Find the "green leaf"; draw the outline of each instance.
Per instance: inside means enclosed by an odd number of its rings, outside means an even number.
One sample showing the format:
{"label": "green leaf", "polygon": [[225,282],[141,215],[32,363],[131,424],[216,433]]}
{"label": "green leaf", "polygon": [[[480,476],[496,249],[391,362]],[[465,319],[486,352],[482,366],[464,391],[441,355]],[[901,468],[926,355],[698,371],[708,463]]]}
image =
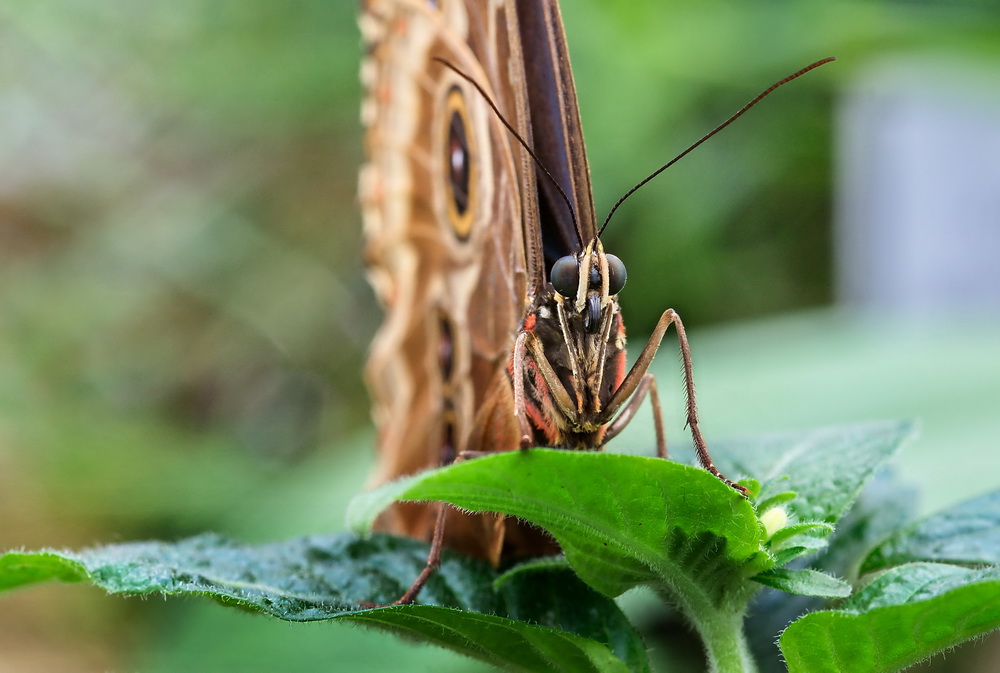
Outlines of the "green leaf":
{"label": "green leaf", "polygon": [[862,564],[861,572],[870,572],[913,561],[928,561],[958,564],[983,565],[1000,565],[1000,491],[996,491],[965,502],[955,507],[930,516],[894,534],[872,551]]}
{"label": "green leaf", "polygon": [[798,494],[788,491],[772,494],[766,499],[757,499],[757,508],[759,512],[764,512],[770,509],[783,506],[795,499]]}
{"label": "green leaf", "polygon": [[986,633],[1000,627],[1000,569],[973,570],[945,564],[915,563],[896,567],[882,574],[842,604],[840,610],[813,612],[792,623],[781,635],[780,644],[790,673],[841,673],[886,673],[904,668],[963,641]]}
{"label": "green leaf", "polygon": [[[350,536],[300,538],[284,542],[255,546],[242,544],[209,533],[174,543],[152,542],[117,544],[80,551],[9,552],[0,557],[0,587],[7,588],[48,579],[89,580],[111,593],[134,595],[157,593],[166,595],[199,594],[291,621],[310,621],[358,610],[360,600],[381,603],[392,602],[422,569],[425,559],[418,544],[381,535],[364,541]],[[470,588],[490,585],[494,573],[486,566],[449,555],[446,570],[429,584],[423,597],[430,603],[483,611],[497,610],[501,605],[491,591]]]}
{"label": "green leaf", "polygon": [[612,600],[595,593],[565,568],[537,568],[513,575],[496,590],[492,586],[498,574],[483,563],[446,552],[440,571],[430,578],[419,598],[430,605],[394,606],[370,609],[360,607],[358,602],[389,603],[401,595],[425,565],[428,546],[411,540],[379,535],[364,541],[351,536],[309,537],[258,546],[237,543],[214,535],[204,535],[174,543],[150,542],[113,545],[82,551],[11,552],[0,556],[0,588],[11,588],[50,579],[90,582],[114,594],[199,595],[289,621],[340,619],[371,624],[391,631],[405,632],[513,671],[649,671],[644,644]]}
{"label": "green leaf", "polygon": [[916,510],[916,495],[912,487],[898,482],[890,471],[885,471],[869,483],[851,511],[837,523],[836,531],[827,549],[812,561],[810,566],[841,576],[855,579],[859,577],[859,569],[863,560],[875,545],[913,520],[913,514]]}
{"label": "green leaf", "polygon": [[787,492],[794,492],[798,495],[786,505],[796,520],[834,523],[843,516],[855,501],[864,485],[898,450],[903,442],[915,436],[915,425],[911,422],[880,422],[761,437],[720,442],[713,445],[713,454],[717,447],[720,458],[716,462],[725,473],[748,473],[762,482],[761,501],[787,501]]}
{"label": "green leaf", "polygon": [[89,579],[87,570],[81,563],[54,552],[10,552],[0,556],[0,591],[52,579],[68,582],[75,582]]}
{"label": "green leaf", "polygon": [[[856,570],[863,557],[875,543],[910,519],[914,498],[913,490],[896,482],[889,471],[880,473],[866,485],[859,499],[845,517],[837,522],[836,530],[824,551],[809,560],[809,567],[835,576],[848,578],[857,577]],[[786,667],[779,659],[779,651],[776,644],[779,634],[792,622],[804,614],[829,607],[823,598],[791,595],[775,590],[765,590],[756,596],[751,609],[752,618],[746,622],[747,635],[762,671],[785,673]],[[789,559],[799,555],[793,548],[785,548],[775,553],[776,564],[779,568]]]}
{"label": "green leaf", "polygon": [[770,541],[771,550],[778,550],[798,546],[811,550],[822,548],[827,544],[826,538],[832,534],[834,529],[832,525],[824,522],[808,522],[788,525],[774,533]]}
{"label": "green leaf", "polygon": [[602,644],[567,632],[494,616],[432,606],[400,606],[369,611],[352,617],[352,621],[374,625],[398,634],[417,637],[511,671],[523,671],[533,673],[539,671],[586,671],[616,673],[627,673],[631,670],[649,670],[648,665],[642,669],[631,669]]}
{"label": "green leaf", "polygon": [[1000,580],[1000,568],[988,568],[975,570],[947,564],[929,563],[913,563],[896,567],[877,576],[868,584],[840,606],[841,610],[859,613],[885,607],[903,605],[933,598],[956,588],[977,582]]}
{"label": "green leaf", "polygon": [[819,571],[808,569],[797,570],[781,568],[774,568],[757,575],[753,579],[762,584],[788,593],[811,596],[834,598],[843,598],[851,595],[851,585],[841,580]]}
{"label": "green leaf", "polygon": [[523,573],[537,572],[538,570],[559,569],[563,569],[570,570],[570,567],[564,556],[546,556],[527,560],[519,563],[508,569],[496,578],[494,582],[494,587],[499,587],[504,583]]}
{"label": "green leaf", "polygon": [[774,557],[775,567],[782,567],[798,557],[812,552],[814,550],[806,547],[785,547],[775,552],[772,552]]}
{"label": "green leaf", "polygon": [[748,578],[772,565],[761,547],[763,533],[750,503],[707,471],[659,459],[606,453],[535,449],[482,457],[423,474],[368,495],[353,511],[357,520],[367,521],[374,517],[372,511],[396,498],[414,500],[444,500],[467,510],[499,512],[523,518],[548,530],[560,544],[571,566],[591,587],[613,597],[638,584],[696,585],[716,602]]}

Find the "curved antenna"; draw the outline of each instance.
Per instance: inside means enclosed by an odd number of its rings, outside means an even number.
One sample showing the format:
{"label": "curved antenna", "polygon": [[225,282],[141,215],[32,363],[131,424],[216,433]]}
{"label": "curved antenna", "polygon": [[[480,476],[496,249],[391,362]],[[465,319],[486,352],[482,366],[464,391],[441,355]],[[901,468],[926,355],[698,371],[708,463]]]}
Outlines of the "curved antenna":
{"label": "curved antenna", "polygon": [[608,214],[597,235],[599,237],[607,226],[612,216],[621,204],[634,193],[654,178],[713,136],[722,130],[779,87],[826,63],[836,60],[833,56],[815,62],[776,82],[759,94],[724,122],[705,135],[674,158],[662,166],[625,193],[613,206]]}
{"label": "curved antenna", "polygon": [[582,248],[583,244],[579,233],[580,229],[575,211],[568,196],[533,150],[522,137],[504,117],[496,105],[481,85],[468,75],[451,63],[439,57],[434,57],[431,59],[442,64],[470,83],[480,93],[497,117],[518,142],[529,154],[539,168],[558,191],[569,211],[577,236]]}

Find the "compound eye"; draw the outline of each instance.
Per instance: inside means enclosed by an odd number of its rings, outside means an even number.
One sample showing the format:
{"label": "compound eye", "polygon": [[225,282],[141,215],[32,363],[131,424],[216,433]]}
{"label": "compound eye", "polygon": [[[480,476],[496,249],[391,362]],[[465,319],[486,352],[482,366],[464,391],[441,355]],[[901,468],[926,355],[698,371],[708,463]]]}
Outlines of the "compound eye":
{"label": "compound eye", "polygon": [[627,278],[625,266],[621,259],[614,255],[607,254],[606,257],[608,263],[609,285],[609,295],[616,295],[622,290],[625,285]]}
{"label": "compound eye", "polygon": [[579,283],[579,265],[575,256],[571,255],[558,259],[553,265],[550,276],[550,281],[557,292],[564,297],[571,298],[576,296]]}

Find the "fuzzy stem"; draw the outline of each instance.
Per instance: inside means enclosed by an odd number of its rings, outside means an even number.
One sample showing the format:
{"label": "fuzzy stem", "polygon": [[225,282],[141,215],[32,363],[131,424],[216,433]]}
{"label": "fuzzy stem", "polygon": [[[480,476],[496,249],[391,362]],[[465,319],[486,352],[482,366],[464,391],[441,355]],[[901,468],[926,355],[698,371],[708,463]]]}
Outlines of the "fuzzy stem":
{"label": "fuzzy stem", "polygon": [[668,603],[675,605],[682,611],[701,637],[705,650],[709,673],[757,673],[758,669],[746,639],[743,624],[749,599],[753,592],[753,587],[743,595],[731,596],[719,606],[694,585],[685,585],[674,586],[671,591],[662,586],[660,593]]}
{"label": "fuzzy stem", "polygon": [[710,673],[757,673],[757,667],[747,643],[743,629],[743,613],[731,614],[718,612],[707,619],[701,619],[695,624],[704,642]]}

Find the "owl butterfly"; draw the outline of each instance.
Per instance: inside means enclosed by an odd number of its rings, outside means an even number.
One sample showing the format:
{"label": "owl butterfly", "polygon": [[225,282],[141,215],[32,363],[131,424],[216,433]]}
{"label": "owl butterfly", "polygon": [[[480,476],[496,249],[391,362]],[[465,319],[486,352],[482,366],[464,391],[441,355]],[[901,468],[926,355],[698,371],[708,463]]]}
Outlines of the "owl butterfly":
{"label": "owl butterfly", "polygon": [[[627,425],[644,399],[650,397],[659,456],[667,456],[655,380],[647,370],[667,329],[673,324],[679,337],[687,399],[686,419],[702,466],[743,493],[715,468],[699,429],[688,344],[679,316],[666,309],[632,369],[626,367],[625,333],[617,298],[627,278],[621,260],[605,251],[599,237],[574,87],[559,9],[554,0],[366,0],[360,22],[367,52],[362,68],[367,156],[360,181],[370,279],[387,315],[374,343],[366,372],[379,433],[376,484],[469,456],[535,446],[598,451]],[[434,541],[497,564],[504,557],[557,552],[554,542],[538,530],[494,515],[468,515],[436,505],[401,503],[380,515],[377,529]]]}

